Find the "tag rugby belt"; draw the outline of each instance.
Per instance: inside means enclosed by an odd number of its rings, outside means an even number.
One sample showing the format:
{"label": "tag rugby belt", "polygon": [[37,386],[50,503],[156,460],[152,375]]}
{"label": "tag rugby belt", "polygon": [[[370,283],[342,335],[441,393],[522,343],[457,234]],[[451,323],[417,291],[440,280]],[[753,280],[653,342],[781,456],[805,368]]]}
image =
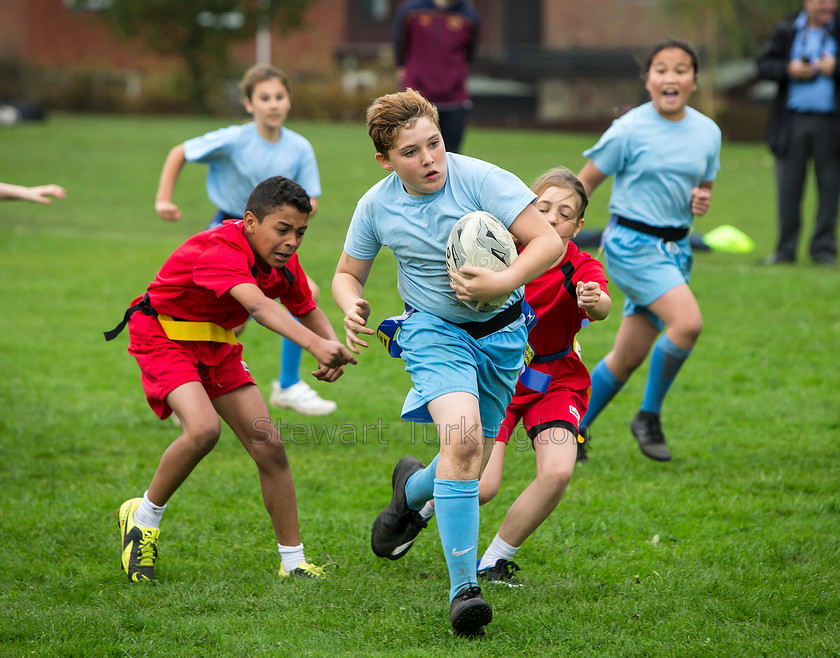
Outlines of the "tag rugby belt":
{"label": "tag rugby belt", "polygon": [[[524,314],[527,328],[529,332],[536,323],[536,315],[526,300],[521,300],[484,322],[450,323],[465,331],[476,340],[483,338],[507,326]],[[564,358],[573,350],[574,342],[568,349],[548,355],[536,356],[530,344],[526,344],[524,364],[518,381],[530,389],[544,393],[550,384],[551,376],[528,367],[529,363],[544,363]],[[416,309],[406,303],[404,313],[399,316],[394,316],[381,321],[377,331],[377,337],[393,358],[400,358],[402,351],[396,338],[401,325]]]}
{"label": "tag rugby belt", "polygon": [[621,226],[649,235],[659,238],[668,242],[675,242],[684,239],[689,233],[690,229],[686,228],[664,227],[656,227],[637,221],[618,216],[616,216],[616,223]]}
{"label": "tag rugby belt", "polygon": [[127,309],[121,322],[114,329],[104,332],[106,341],[112,340],[123,331],[131,316],[136,312],[141,312],[149,316],[156,317],[166,335],[170,340],[185,341],[199,341],[227,343],[234,345],[238,343],[233,330],[224,328],[214,323],[187,321],[159,313],[152,307],[148,291],[141,301],[131,306]]}

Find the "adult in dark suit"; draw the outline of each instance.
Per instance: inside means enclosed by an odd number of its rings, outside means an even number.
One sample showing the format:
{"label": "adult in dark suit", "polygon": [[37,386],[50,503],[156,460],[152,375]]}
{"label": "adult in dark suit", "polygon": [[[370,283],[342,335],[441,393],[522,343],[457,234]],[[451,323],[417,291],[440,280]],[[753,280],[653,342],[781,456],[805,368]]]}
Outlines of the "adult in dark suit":
{"label": "adult in dark suit", "polygon": [[793,263],[796,259],[801,222],[801,206],[808,162],[813,159],[818,191],[817,215],[809,250],[814,263],[829,265],[836,263],[837,245],[838,199],[840,195],[840,72],[836,60],[840,35],[840,17],[837,13],[837,0],[803,0],[803,10],[782,20],[758,57],[759,74],[762,78],[778,82],[778,93],[773,104],[766,138],[775,158],[779,236],[775,252],[766,259],[767,264]]}

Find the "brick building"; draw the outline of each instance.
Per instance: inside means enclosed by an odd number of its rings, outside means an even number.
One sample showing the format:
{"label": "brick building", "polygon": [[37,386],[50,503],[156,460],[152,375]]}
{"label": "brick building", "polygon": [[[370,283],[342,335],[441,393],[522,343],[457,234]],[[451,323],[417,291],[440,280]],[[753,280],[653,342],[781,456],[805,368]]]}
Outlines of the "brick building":
{"label": "brick building", "polygon": [[[654,43],[671,34],[691,40],[702,49],[700,25],[683,31],[677,19],[663,9],[661,0],[473,0],[482,17],[482,42],[472,81],[476,120],[513,123],[596,124],[614,116],[618,105],[637,103],[643,96],[636,57]],[[69,79],[89,91],[93,105],[102,100],[144,107],[141,99],[150,94],[161,94],[173,72],[184,72],[180,61],[153,56],[141,45],[119,36],[95,14],[106,0],[0,0],[0,63],[8,84],[10,71],[27,70],[26,92],[36,98],[45,98],[44,87],[50,84],[66,87]],[[273,29],[270,42],[271,60],[286,70],[294,82],[297,112],[301,115],[300,90],[341,104],[341,97],[365,98],[393,89],[393,64],[390,43],[390,20],[400,0],[315,0],[307,10],[304,28],[282,37]],[[246,38],[236,47],[232,69],[241,70],[256,60],[256,38]]]}

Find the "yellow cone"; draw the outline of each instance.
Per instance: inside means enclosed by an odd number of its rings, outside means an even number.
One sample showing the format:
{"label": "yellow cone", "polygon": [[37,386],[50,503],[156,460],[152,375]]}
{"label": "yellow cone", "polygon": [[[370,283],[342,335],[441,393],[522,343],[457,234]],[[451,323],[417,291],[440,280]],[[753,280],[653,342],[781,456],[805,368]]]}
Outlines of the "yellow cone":
{"label": "yellow cone", "polygon": [[747,253],[752,252],[755,246],[753,240],[743,232],[735,227],[730,225],[721,225],[703,235],[703,240],[712,250],[727,253]]}

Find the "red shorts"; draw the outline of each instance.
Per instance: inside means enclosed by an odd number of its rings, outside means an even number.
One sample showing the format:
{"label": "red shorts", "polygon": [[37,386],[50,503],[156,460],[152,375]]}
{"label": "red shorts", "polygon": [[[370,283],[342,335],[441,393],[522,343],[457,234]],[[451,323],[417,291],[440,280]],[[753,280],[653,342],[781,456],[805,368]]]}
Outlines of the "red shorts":
{"label": "red shorts", "polygon": [[161,419],[166,419],[173,411],[165,400],[167,395],[179,386],[192,381],[201,382],[210,400],[247,384],[255,384],[242,357],[243,344],[214,343],[199,341],[173,341],[166,336],[156,318],[135,312],[129,322],[130,338],[128,352],[136,358],[141,371],[141,381],[149,405]]}
{"label": "red shorts", "polygon": [[508,442],[521,418],[526,432],[545,424],[566,426],[576,434],[580,421],[588,407],[590,389],[576,390],[564,388],[557,380],[553,380],[545,394],[530,390],[521,395],[522,387],[518,385],[516,393],[507,408],[505,417],[496,440]]}

